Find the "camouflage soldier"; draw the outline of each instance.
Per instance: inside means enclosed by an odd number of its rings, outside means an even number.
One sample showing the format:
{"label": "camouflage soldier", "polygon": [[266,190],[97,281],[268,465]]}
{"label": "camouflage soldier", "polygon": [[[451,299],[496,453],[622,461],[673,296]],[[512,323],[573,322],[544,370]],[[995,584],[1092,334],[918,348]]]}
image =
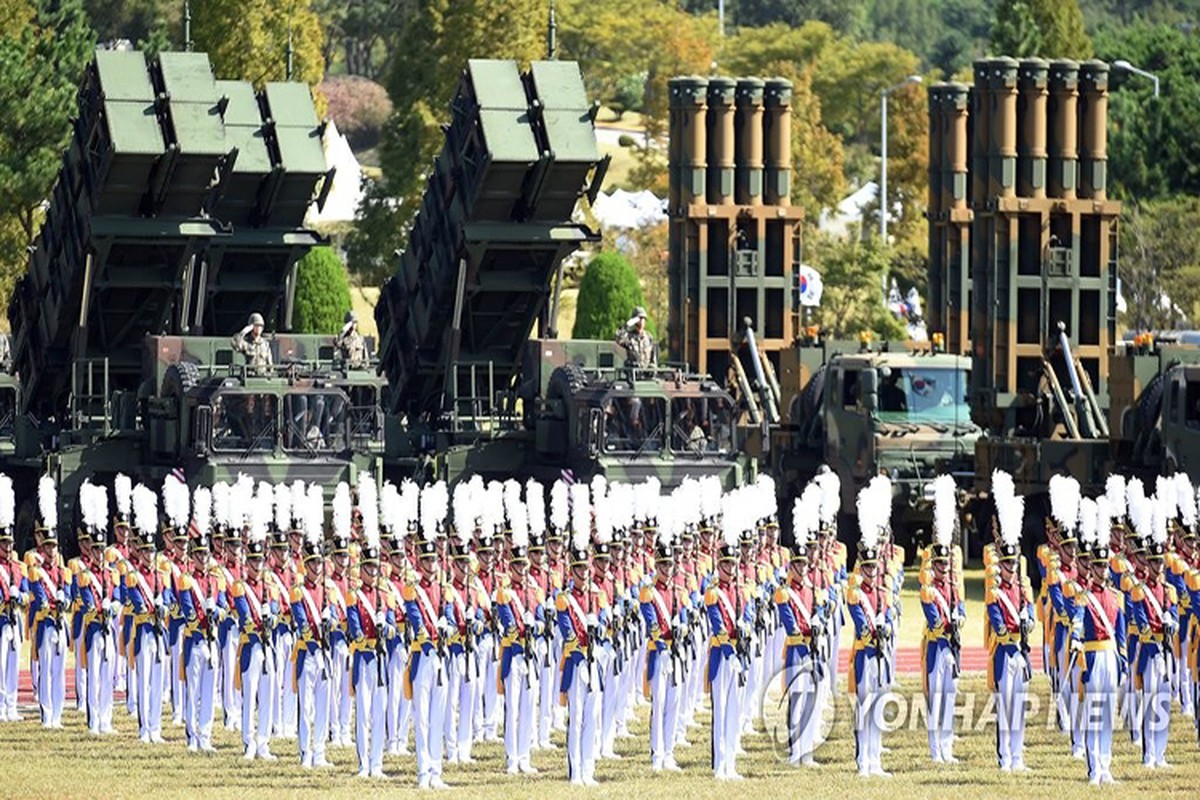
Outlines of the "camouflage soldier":
{"label": "camouflage soldier", "polygon": [[347,367],[351,369],[361,369],[367,367],[367,351],[364,338],[358,330],[357,314],[351,309],[345,313],[344,326],[339,334],[335,337],[334,345]]}
{"label": "camouflage soldier", "polygon": [[627,353],[627,365],[636,369],[649,369],[657,366],[657,354],[653,337],[645,330],[646,316],[645,309],[639,306],[634,309],[634,314],[617,333],[615,339],[616,343],[624,347]]}
{"label": "camouflage soldier", "polygon": [[273,365],[269,343],[263,335],[264,319],[260,313],[255,312],[250,315],[247,325],[232,337],[231,345],[234,350],[243,354],[246,358],[247,363],[255,373]]}

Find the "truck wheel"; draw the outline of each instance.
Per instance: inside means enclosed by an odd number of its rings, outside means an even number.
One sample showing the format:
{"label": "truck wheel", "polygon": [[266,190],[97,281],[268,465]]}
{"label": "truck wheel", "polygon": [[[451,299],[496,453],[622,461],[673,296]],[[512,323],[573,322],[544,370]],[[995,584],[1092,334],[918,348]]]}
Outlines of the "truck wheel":
{"label": "truck wheel", "polygon": [[199,369],[195,363],[182,361],[169,366],[163,378],[162,395],[182,398],[199,383]]}

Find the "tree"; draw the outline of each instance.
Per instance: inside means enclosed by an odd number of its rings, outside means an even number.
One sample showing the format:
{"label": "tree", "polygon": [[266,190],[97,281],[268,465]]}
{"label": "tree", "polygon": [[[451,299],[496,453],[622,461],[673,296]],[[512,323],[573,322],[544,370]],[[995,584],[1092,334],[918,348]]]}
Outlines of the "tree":
{"label": "tree", "polygon": [[1121,290],[1126,306],[1123,323],[1136,330],[1168,329],[1191,326],[1200,315],[1200,198],[1179,196],[1162,200],[1128,204],[1124,207],[1120,226]]}
{"label": "tree", "polygon": [[331,334],[337,333],[342,327],[345,313],[352,307],[345,266],[330,246],[322,246],[311,249],[298,264],[292,324],[293,330],[300,333]]}
{"label": "tree", "polygon": [[882,288],[889,272],[888,255],[876,238],[863,240],[856,236],[845,240],[819,235],[810,248],[813,266],[821,273],[824,289],[821,305],[816,314],[816,320],[826,334],[836,338],[852,338],[864,331],[870,331],[883,340],[905,338],[906,333],[902,324],[886,306]]}
{"label": "tree", "polygon": [[314,88],[323,79],[325,70],[323,51],[324,35],[320,19],[312,9],[310,0],[207,0],[192,7],[192,32],[196,50],[207,53],[217,79],[247,80],[261,88],[266,82],[288,80],[288,45],[290,39],[292,50],[292,71],[290,79],[305,82]]}
{"label": "tree", "polygon": [[839,32],[851,35],[858,35],[866,24],[867,4],[864,0],[739,0],[735,18],[738,25],[751,27],[780,23],[793,27],[798,27],[809,21],[818,21],[826,23]]}
{"label": "tree", "polygon": [[0,306],[6,306],[16,278],[26,267],[26,247],[33,241],[41,216],[41,204],[48,195],[61,166],[62,152],[71,137],[70,123],[77,83],[94,48],[94,38],[78,0],[0,0],[0,117],[5,121],[0,127]]}
{"label": "tree", "polygon": [[392,110],[391,100],[382,86],[366,78],[354,75],[329,77],[319,85],[320,93],[326,98],[328,117],[336,122],[338,129],[356,150],[365,150],[375,146],[379,140],[383,126]]}
{"label": "tree", "polygon": [[1036,56],[1046,58],[1066,58],[1082,60],[1092,57],[1092,45],[1084,27],[1083,16],[1077,0],[1002,0],[997,6],[991,39],[993,52],[1018,58]]}
{"label": "tree", "polygon": [[611,339],[620,327],[627,322],[633,309],[644,304],[643,294],[634,268],[624,256],[616,252],[608,251],[597,254],[589,263],[580,286],[575,322],[571,336],[576,339]]}

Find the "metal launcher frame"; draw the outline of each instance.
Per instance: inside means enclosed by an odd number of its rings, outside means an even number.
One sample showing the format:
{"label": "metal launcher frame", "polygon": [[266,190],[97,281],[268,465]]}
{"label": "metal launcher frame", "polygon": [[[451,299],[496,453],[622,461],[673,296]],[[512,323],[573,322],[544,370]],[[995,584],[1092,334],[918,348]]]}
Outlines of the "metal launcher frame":
{"label": "metal launcher frame", "polygon": [[780,353],[792,347],[801,321],[797,319],[802,210],[791,206],[791,83],[784,79],[732,78],[684,76],[670,81],[669,220],[670,358],[724,381],[731,371],[743,394],[750,394],[747,374],[752,368],[731,357],[744,345],[744,318],[752,321],[758,351],[767,358],[764,366],[777,410]]}
{"label": "metal launcher frame", "polygon": [[595,107],[588,104],[579,68],[575,62],[538,61],[523,75],[512,60],[470,60],[452,104],[452,117],[396,274],[384,285],[375,314],[380,334],[380,368],[389,380],[386,409],[415,421],[495,416],[498,407],[509,413],[524,350],[536,322],[543,337],[553,325],[553,302],[562,281],[562,260],[582,244],[599,238],[585,226],[571,221],[579,198],[596,198],[608,161],[600,157],[593,126]]}
{"label": "metal launcher frame", "polygon": [[1000,465],[1034,481],[1040,473],[1069,468],[1083,480],[1091,467],[1065,463],[1087,450],[1089,463],[1102,457],[1108,434],[1107,420],[1109,363],[1115,341],[1118,203],[1107,198],[1106,139],[1109,67],[1103,62],[998,58],[976,61],[973,87],[940,83],[930,88],[929,312],[933,330],[945,331],[947,351],[972,354],[971,403],[977,423],[993,435],[980,445],[990,449],[978,471]]}

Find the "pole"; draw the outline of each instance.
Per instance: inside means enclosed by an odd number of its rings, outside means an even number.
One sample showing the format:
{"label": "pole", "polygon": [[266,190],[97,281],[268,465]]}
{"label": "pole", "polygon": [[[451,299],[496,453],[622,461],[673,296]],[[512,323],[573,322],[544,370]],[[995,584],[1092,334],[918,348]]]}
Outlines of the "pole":
{"label": "pole", "polygon": [[554,0],[551,0],[550,4],[547,33],[547,56],[548,60],[556,60],[557,52],[557,40],[556,42],[557,27]]}
{"label": "pole", "polygon": [[184,0],[184,5],[183,20],[184,28],[183,32],[184,36],[184,47],[185,51],[190,52],[193,46],[191,35],[191,23],[190,4],[189,0]]}
{"label": "pole", "polygon": [[725,0],[718,0],[718,21],[719,35],[724,38],[725,26]]}
{"label": "pole", "polygon": [[887,238],[888,212],[887,199],[887,180],[888,158],[887,152],[888,104],[888,92],[886,88],[881,94],[881,175],[879,191],[880,215],[880,233],[882,245],[886,246]]}

